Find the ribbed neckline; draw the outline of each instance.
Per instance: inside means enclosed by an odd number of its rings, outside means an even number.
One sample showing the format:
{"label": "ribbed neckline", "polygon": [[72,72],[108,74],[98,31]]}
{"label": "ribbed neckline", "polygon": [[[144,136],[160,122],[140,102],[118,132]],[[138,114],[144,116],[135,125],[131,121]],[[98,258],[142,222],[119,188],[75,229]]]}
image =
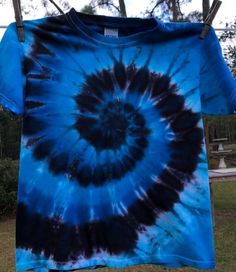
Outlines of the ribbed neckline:
{"label": "ribbed neckline", "polygon": [[[101,15],[93,15],[82,13],[77,11],[73,8],[72,8],[65,14],[71,27],[91,41],[95,43],[109,46],[126,45],[130,45],[137,44],[141,42],[148,36],[154,35],[158,35],[159,30],[163,29],[163,23],[153,17],[149,18],[129,17],[121,17]],[[95,25],[105,26],[108,28],[114,28],[125,27],[126,29],[130,27],[137,27],[137,32],[139,28],[147,27],[151,27],[142,31],[142,30],[136,33],[120,37],[112,37],[103,35],[97,32],[88,26],[84,21],[91,23]]]}

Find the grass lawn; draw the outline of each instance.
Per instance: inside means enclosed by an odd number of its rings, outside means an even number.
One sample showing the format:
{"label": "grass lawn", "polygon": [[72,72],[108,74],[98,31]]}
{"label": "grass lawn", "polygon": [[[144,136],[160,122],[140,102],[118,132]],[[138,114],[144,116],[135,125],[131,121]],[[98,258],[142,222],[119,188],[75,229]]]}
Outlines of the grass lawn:
{"label": "grass lawn", "polygon": [[[218,267],[213,271],[220,272],[236,272],[236,181],[228,181],[230,182],[214,183],[213,188],[213,194],[215,206],[216,223],[214,228],[215,234],[216,262]],[[9,219],[0,222],[0,272],[14,272],[15,270],[14,264],[15,226],[15,218],[8,218]],[[184,272],[205,271],[187,268],[183,269],[169,269],[154,265],[139,265],[123,269],[113,269],[105,268],[95,269],[99,272],[114,272],[118,271],[127,272],[155,272]],[[87,272],[91,272],[93,270],[82,270]],[[212,270],[204,270],[208,272]]]}

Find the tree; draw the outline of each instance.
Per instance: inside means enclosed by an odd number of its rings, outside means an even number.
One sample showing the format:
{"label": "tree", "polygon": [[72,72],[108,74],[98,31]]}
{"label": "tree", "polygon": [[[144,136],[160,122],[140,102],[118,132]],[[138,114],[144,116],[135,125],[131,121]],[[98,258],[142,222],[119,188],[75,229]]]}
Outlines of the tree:
{"label": "tree", "polygon": [[19,145],[19,141],[21,125],[21,117],[14,117],[8,110],[4,110],[4,109],[5,108],[1,107],[0,114],[0,159],[9,157],[15,160],[17,160],[19,155],[19,150],[20,146]]}
{"label": "tree", "polygon": [[191,12],[187,15],[184,15],[183,20],[181,21],[190,22],[202,22],[203,20],[203,14],[201,12],[197,11],[193,11]]}
{"label": "tree", "polygon": [[0,5],[4,6],[3,5],[8,1],[6,0],[0,0]]}
{"label": "tree", "polygon": [[210,7],[210,0],[202,0],[202,3],[203,17],[204,22],[208,14]]}
{"label": "tree", "polygon": [[124,0],[119,0],[120,15],[124,17],[127,17],[126,8]]}
{"label": "tree", "polygon": [[80,12],[92,15],[95,14],[96,14],[96,10],[93,6],[89,5],[85,5],[80,11]]}
{"label": "tree", "polygon": [[194,11],[189,13],[190,14],[184,14],[182,11],[182,7],[183,5],[191,2],[193,0],[152,0],[151,3],[152,5],[153,3],[153,7],[147,9],[145,14],[149,16],[149,17],[153,16],[157,16],[161,19],[166,19],[170,21],[176,22],[178,21],[197,22],[201,22],[206,19],[207,16],[209,11],[210,5],[210,1],[208,0],[202,0],[202,12],[198,11]]}
{"label": "tree", "polygon": [[235,29],[235,31],[224,31],[220,36],[220,41],[225,43],[226,45],[224,48],[224,57],[234,77],[236,78],[236,42],[235,44],[236,36],[236,16],[235,19],[233,23],[226,23],[225,28]]}
{"label": "tree", "polygon": [[[41,0],[42,4],[45,8],[46,11],[45,16],[50,16],[59,15],[60,13],[59,9],[62,10],[66,10],[70,8],[71,8],[71,7],[68,1],[62,0],[58,1],[60,2],[58,4],[59,10],[57,7],[56,9],[55,5],[47,0]],[[54,10],[52,10],[52,8],[54,5]],[[57,3],[55,3],[56,4],[57,6]]]}
{"label": "tree", "polygon": [[119,5],[114,4],[114,1],[112,0],[91,0],[91,3],[90,1],[89,6],[93,7],[93,9],[96,9],[97,7],[102,8],[106,8],[111,11],[115,11],[120,16],[127,17],[125,1],[123,0],[119,0]]}
{"label": "tree", "polygon": [[166,19],[170,21],[176,22],[177,21],[183,21],[184,17],[184,15],[181,9],[181,6],[188,3],[192,1],[193,0],[152,0],[151,3],[153,5],[151,8],[147,8],[146,12],[144,13],[149,17],[156,16],[160,18],[161,19]]}
{"label": "tree", "polygon": [[[24,14],[27,15],[33,12],[37,13],[40,7],[44,7],[45,12],[44,16],[55,16],[60,14],[60,11],[56,8],[54,4],[47,0],[33,1],[35,0],[29,0],[26,2],[27,1],[22,1],[21,6],[23,16],[24,18]],[[70,8],[72,8],[67,0],[60,0],[56,2],[55,2],[61,10],[66,10]]]}

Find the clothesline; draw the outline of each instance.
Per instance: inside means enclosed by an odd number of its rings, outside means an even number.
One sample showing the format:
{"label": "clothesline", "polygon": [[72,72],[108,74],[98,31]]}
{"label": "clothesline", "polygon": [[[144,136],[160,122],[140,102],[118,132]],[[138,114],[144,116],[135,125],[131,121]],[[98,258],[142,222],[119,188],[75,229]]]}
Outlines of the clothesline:
{"label": "clothesline", "polygon": [[[231,31],[236,32],[236,28],[214,28],[215,31]],[[0,30],[2,28],[3,29],[7,28],[7,25],[0,25]]]}

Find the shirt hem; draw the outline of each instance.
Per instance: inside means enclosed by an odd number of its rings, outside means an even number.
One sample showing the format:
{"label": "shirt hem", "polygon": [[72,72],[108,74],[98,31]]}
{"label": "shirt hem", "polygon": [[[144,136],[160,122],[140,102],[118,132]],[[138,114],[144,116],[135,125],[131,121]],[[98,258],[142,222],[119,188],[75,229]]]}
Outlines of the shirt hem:
{"label": "shirt hem", "polygon": [[[33,269],[59,269],[63,271],[82,269],[86,269],[95,268],[99,266],[103,266],[109,268],[125,268],[130,266],[150,264],[155,265],[170,267],[174,268],[189,267],[200,269],[215,269],[215,261],[197,261],[180,256],[176,255],[172,255],[164,257],[160,260],[155,254],[146,259],[142,259],[141,257],[137,257],[131,258],[107,261],[102,258],[97,258],[89,261],[87,261],[85,265],[83,260],[83,266],[78,264],[73,265],[69,265],[68,262],[55,262],[55,264],[50,264],[48,265],[44,263],[48,260],[42,260],[34,262],[24,263],[26,264],[20,264],[16,266],[16,272],[22,272],[26,270]],[[68,267],[60,267],[66,265]],[[124,262],[130,262],[128,264]]]}

